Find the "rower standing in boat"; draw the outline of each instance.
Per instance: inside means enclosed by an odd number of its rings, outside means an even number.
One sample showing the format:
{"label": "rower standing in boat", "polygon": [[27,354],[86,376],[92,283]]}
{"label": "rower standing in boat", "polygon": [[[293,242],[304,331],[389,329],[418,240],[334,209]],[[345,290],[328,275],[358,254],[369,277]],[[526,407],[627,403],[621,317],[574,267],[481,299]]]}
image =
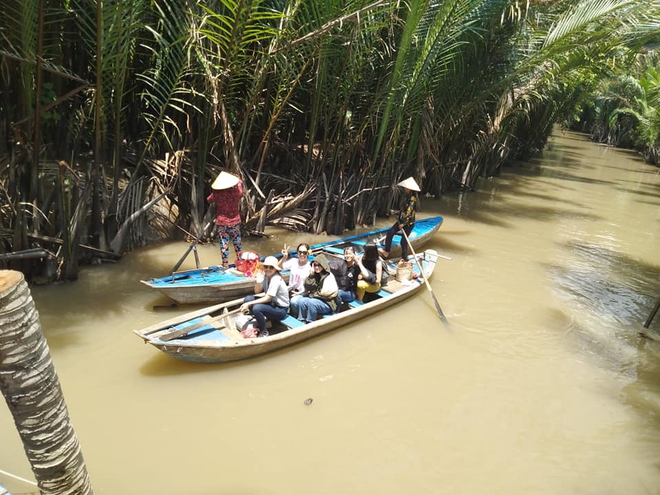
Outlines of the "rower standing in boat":
{"label": "rower standing in boat", "polygon": [[[405,197],[401,209],[391,211],[398,215],[397,220],[387,233],[385,241],[384,249],[379,251],[383,258],[388,258],[394,235],[402,229],[409,237],[415,224],[416,213],[418,206],[418,194],[420,189],[414,178],[410,177],[396,184],[404,189]],[[402,235],[401,243],[402,259],[407,260],[409,246]]]}
{"label": "rower standing in boat", "polygon": [[226,269],[229,265],[229,240],[232,239],[235,252],[238,258],[242,249],[242,241],[240,225],[241,223],[239,204],[243,193],[242,182],[239,177],[222,171],[213,183],[211,187],[213,191],[207,198],[207,203],[215,203],[216,207],[216,217],[215,222],[217,229],[221,252],[222,262],[222,267]]}
{"label": "rower standing in boat", "polygon": [[269,333],[266,327],[267,320],[278,322],[286,319],[290,300],[287,285],[284,281],[280,273],[281,269],[275,256],[268,256],[263,262],[264,274],[259,274],[254,288],[255,294],[263,292],[266,293],[262,297],[258,298],[254,295],[246,296],[243,303],[240,308],[243,313],[251,312],[255,319],[259,330],[258,337],[267,337]]}

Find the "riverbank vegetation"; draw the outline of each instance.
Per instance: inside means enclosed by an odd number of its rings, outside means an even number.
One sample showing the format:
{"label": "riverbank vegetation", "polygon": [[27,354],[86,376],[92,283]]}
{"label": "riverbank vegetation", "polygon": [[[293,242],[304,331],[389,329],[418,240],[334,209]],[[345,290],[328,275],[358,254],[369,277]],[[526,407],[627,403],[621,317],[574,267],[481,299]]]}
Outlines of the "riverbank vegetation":
{"label": "riverbank vegetation", "polygon": [[570,127],[589,132],[594,140],[614,146],[637,150],[649,164],[660,165],[660,71],[660,57],[656,51],[643,51],[636,56],[633,63],[626,67],[613,70],[612,77],[599,82],[592,97],[585,101],[577,118]]}
{"label": "riverbank vegetation", "polygon": [[[440,195],[453,189],[473,189],[479,177],[495,175],[508,161],[526,159],[543,148],[555,122],[574,122],[582,103],[606,80],[638,62],[640,53],[653,54],[651,40],[657,39],[660,7],[655,3],[617,0],[567,1],[470,0],[412,1],[230,0],[7,0],[0,22],[1,45],[0,128],[0,257],[30,276],[36,275],[31,259],[50,258],[55,278],[75,278],[80,260],[113,258],[156,237],[208,235],[210,215],[205,200],[210,183],[222,168],[242,176],[246,191],[242,207],[246,230],[262,232],[266,224],[334,234],[372,221],[397,201],[395,182],[412,174],[427,194]],[[640,107],[618,108],[617,120],[641,119]]]}

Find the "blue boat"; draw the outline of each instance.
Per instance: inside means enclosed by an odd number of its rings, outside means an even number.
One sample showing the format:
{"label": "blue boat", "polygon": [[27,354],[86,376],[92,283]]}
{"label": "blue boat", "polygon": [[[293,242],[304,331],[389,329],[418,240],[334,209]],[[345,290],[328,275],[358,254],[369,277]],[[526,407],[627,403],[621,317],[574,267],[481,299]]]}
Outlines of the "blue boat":
{"label": "blue boat", "polygon": [[[239,320],[243,315],[237,313],[242,299],[221,303],[181,315],[134,332],[138,337],[165,353],[178,359],[197,362],[218,363],[242,360],[262,355],[294,345],[335,329],[342,328],[351,323],[402,302],[420,291],[433,273],[439,255],[432,249],[419,253],[413,267],[414,278],[401,280],[391,278],[381,290],[363,302],[354,301],[337,313],[325,315],[313,322],[304,323],[290,315],[280,323],[272,324],[267,337],[244,337],[240,330],[242,326]],[[396,264],[389,261],[389,270],[396,270]]]}
{"label": "blue boat", "polygon": [[[253,292],[255,279],[236,269],[234,264],[227,269],[215,266],[175,272],[167,276],[140,281],[145,285],[160,292],[173,300],[178,304],[212,304],[243,296]],[[367,242],[372,240],[381,245],[389,228],[387,227],[310,246],[313,253],[323,251],[336,254],[343,255],[343,247],[347,245],[353,245],[358,253]],[[444,220],[441,216],[436,216],[417,220],[409,238],[414,249],[418,248],[435,235]],[[389,257],[395,259],[401,256],[401,235],[395,235]],[[282,274],[287,277],[287,271]]]}

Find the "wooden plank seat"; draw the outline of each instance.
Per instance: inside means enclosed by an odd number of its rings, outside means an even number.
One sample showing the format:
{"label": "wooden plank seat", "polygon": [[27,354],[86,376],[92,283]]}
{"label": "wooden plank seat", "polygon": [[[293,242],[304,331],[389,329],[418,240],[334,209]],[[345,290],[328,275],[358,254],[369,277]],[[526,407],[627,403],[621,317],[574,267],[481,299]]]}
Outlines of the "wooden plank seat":
{"label": "wooden plank seat", "polygon": [[381,292],[384,291],[387,293],[392,294],[408,286],[403,283],[396,280],[395,276],[391,271],[390,277],[388,281],[386,286],[382,287]]}
{"label": "wooden plank seat", "polygon": [[[382,289],[375,293],[367,293],[370,294],[372,298],[378,298],[387,297],[391,294],[383,288],[384,289]],[[356,308],[364,304],[363,302],[356,300],[355,300],[347,304],[351,307]],[[365,297],[367,297],[367,294],[365,294]]]}
{"label": "wooden plank seat", "polygon": [[335,254],[342,255],[344,254],[344,247],[326,246],[325,246],[321,248],[324,251]]}
{"label": "wooden plank seat", "polygon": [[285,318],[279,322],[284,325],[285,325],[290,328],[295,328],[300,327],[304,325],[304,323],[295,318],[291,315],[287,314],[286,318]]}

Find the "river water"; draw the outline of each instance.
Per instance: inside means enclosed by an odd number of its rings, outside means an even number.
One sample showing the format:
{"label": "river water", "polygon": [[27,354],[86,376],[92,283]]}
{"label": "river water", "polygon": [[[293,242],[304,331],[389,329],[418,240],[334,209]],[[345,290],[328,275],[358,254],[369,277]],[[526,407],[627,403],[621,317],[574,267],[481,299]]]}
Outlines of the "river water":
{"label": "river water", "polygon": [[[660,494],[660,315],[643,337],[643,324],[660,292],[660,173],[633,154],[595,145],[579,134],[554,134],[542,158],[510,168],[497,178],[482,181],[477,191],[423,199],[421,217],[442,214],[446,222],[428,246],[453,259],[441,261],[430,283],[451,326],[441,324],[427,290],[395,308],[293,348],[257,359],[224,366],[178,362],[141,342],[131,331],[184,312],[138,282],[168,272],[187,248],[183,241],[149,248],[128,255],[118,264],[86,268],[76,283],[31,289],[96,494],[421,494]],[[0,407],[0,470],[34,480],[6,406]],[[300,241],[319,242],[328,238],[269,229],[272,239],[246,240],[246,246],[263,254]],[[33,486],[0,474],[0,483],[15,493],[35,491]],[[220,258],[217,246],[201,246],[201,264],[216,264]],[[183,267],[194,267],[192,255]]]}

